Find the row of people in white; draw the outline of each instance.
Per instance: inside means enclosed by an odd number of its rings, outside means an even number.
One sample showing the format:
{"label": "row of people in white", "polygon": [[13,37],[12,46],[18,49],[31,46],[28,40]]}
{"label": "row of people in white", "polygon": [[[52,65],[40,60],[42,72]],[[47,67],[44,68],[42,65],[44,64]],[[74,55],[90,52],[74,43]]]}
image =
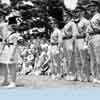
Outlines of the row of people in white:
{"label": "row of people in white", "polygon": [[[100,74],[99,69],[100,71],[100,32],[99,34],[100,26],[100,13],[98,11],[99,6],[96,4],[98,3],[93,1],[92,4],[88,5],[87,9],[89,10],[88,13],[91,16],[93,16],[89,18],[91,19],[87,19],[85,16],[85,12],[86,12],[85,8],[79,7],[75,9],[78,10],[79,10],[77,14],[73,20],[72,16],[70,16],[70,18],[69,22],[65,25],[63,29],[61,30],[54,28],[54,32],[52,33],[51,37],[51,41],[53,41],[54,43],[51,42],[51,48],[52,47],[51,51],[55,51],[53,52],[55,53],[51,52],[51,55],[55,56],[58,50],[57,50],[59,47],[60,46],[56,43],[61,44],[61,39],[62,39],[62,43],[64,47],[66,59],[68,63],[67,67],[66,65],[67,73],[67,79],[74,80],[87,81],[91,81],[91,80],[95,82],[99,82],[99,78]],[[86,33],[86,38],[77,39],[76,36],[79,35]],[[68,35],[72,35],[73,37],[74,38],[64,39],[63,41],[63,37],[67,36]],[[82,65],[80,67],[79,63],[79,59]],[[88,61],[88,60],[90,60],[90,67]],[[78,19],[80,21],[77,21],[77,17]],[[57,38],[56,39],[52,38],[53,37]],[[88,54],[89,56],[91,58],[88,58]],[[60,68],[59,64],[58,62],[58,65]],[[96,62],[96,67],[95,65]],[[91,76],[89,75],[92,74]],[[58,56],[57,58],[59,58]],[[53,57],[52,59],[54,59]],[[95,9],[92,9],[93,8]],[[58,61],[59,63],[59,60]],[[53,68],[54,70],[54,67]]]}

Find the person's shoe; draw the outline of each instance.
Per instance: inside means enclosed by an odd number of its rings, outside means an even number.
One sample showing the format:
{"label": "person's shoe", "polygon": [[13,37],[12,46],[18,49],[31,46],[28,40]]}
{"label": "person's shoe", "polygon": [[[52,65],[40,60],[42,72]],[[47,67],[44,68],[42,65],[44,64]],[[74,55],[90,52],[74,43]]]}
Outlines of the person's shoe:
{"label": "person's shoe", "polygon": [[59,74],[55,75],[59,78],[62,76]]}
{"label": "person's shoe", "polygon": [[89,82],[89,80],[90,79],[86,78],[82,81],[87,82]]}
{"label": "person's shoe", "polygon": [[100,80],[97,80],[96,83],[100,84]]}
{"label": "person's shoe", "polygon": [[1,86],[5,86],[9,85],[9,82],[5,81],[4,80],[1,84]]}
{"label": "person's shoe", "polygon": [[70,79],[71,81],[75,81],[76,79],[76,77],[72,75],[71,77],[70,75]]}
{"label": "person's shoe", "polygon": [[62,78],[60,74],[57,74],[56,79],[61,80]]}
{"label": "person's shoe", "polygon": [[97,79],[95,77],[91,75],[90,78],[90,82],[96,83]]}
{"label": "person's shoe", "polygon": [[35,75],[38,76],[40,75],[41,71],[35,71]]}
{"label": "person's shoe", "polygon": [[11,83],[7,86],[4,87],[9,89],[10,88],[15,88],[16,86],[17,85],[13,82],[9,82]]}
{"label": "person's shoe", "polygon": [[97,83],[97,81],[95,78],[93,79],[92,80],[93,83]]}
{"label": "person's shoe", "polygon": [[56,79],[56,75],[52,75],[51,77],[52,79]]}
{"label": "person's shoe", "polygon": [[77,75],[77,80],[81,82],[83,81],[82,77],[79,75],[78,77]]}
{"label": "person's shoe", "polygon": [[99,83],[100,85],[100,80],[94,78],[92,82],[95,83]]}
{"label": "person's shoe", "polygon": [[68,74],[65,78],[65,80],[70,81],[70,76]]}

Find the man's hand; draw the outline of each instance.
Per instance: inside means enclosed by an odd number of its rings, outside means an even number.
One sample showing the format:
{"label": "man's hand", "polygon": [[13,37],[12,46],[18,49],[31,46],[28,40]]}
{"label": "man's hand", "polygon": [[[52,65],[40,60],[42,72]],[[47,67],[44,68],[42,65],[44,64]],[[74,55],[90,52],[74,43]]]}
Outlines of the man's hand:
{"label": "man's hand", "polygon": [[75,40],[77,38],[76,34],[73,34],[72,36],[72,40]]}

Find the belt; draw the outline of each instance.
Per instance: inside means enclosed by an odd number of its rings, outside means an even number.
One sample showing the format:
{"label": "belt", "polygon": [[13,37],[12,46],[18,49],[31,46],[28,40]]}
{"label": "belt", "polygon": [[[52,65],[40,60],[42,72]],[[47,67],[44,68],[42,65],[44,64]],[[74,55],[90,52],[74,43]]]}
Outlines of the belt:
{"label": "belt", "polygon": [[15,44],[13,43],[6,43],[5,45],[9,47]]}
{"label": "belt", "polygon": [[58,45],[58,43],[51,43],[51,45]]}
{"label": "belt", "polygon": [[[77,39],[83,39],[87,36],[84,34],[79,34],[81,35],[77,35],[76,38]],[[71,35],[67,35],[69,36],[63,37],[63,40],[68,39],[66,40],[72,39],[73,36]]]}
{"label": "belt", "polygon": [[84,34],[80,35],[79,36],[78,34],[77,39],[82,39],[86,38],[86,35]]}
{"label": "belt", "polygon": [[69,36],[63,37],[63,40],[65,40],[68,39],[66,40],[72,39],[72,35],[67,35]]}
{"label": "belt", "polygon": [[[77,35],[76,38],[77,39],[82,39],[86,38],[86,34],[79,34],[81,35]],[[65,40],[68,39],[66,40],[72,39],[73,36],[72,35],[68,35],[64,37],[63,36],[63,40]],[[100,35],[100,32],[95,32],[93,33],[88,34],[91,36]]]}
{"label": "belt", "polygon": [[14,43],[7,43],[7,45],[14,45]]}
{"label": "belt", "polygon": [[[3,44],[8,45],[14,45],[14,43],[8,43],[6,42]],[[3,41],[4,40],[0,38],[0,42],[2,43]]]}
{"label": "belt", "polygon": [[99,35],[100,35],[100,33],[90,33],[90,36]]}

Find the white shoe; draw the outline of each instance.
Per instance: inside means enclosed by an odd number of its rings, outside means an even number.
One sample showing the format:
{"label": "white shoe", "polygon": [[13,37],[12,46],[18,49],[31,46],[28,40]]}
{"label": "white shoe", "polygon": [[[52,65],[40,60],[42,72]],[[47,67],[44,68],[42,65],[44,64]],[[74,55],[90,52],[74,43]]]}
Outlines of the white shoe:
{"label": "white shoe", "polygon": [[82,81],[86,82],[90,81],[86,78]]}
{"label": "white shoe", "polygon": [[17,85],[13,82],[9,82],[11,83],[7,86],[4,87],[9,89],[10,88],[15,88],[16,86]]}
{"label": "white shoe", "polygon": [[52,79],[56,79],[56,75],[52,75],[51,77]]}
{"label": "white shoe", "polygon": [[42,71],[36,71],[35,74],[37,76],[39,76],[41,72]]}
{"label": "white shoe", "polygon": [[68,75],[64,78],[68,81],[70,81],[70,76]]}
{"label": "white shoe", "polygon": [[57,74],[57,78],[61,78],[61,75],[59,74]]}
{"label": "white shoe", "polygon": [[75,79],[75,76],[70,76],[70,80],[73,81],[75,81],[76,77]]}
{"label": "white shoe", "polygon": [[100,80],[94,79],[93,78],[93,83],[100,83]]}
{"label": "white shoe", "polygon": [[81,76],[78,76],[77,79],[78,81],[82,82],[83,80]]}

